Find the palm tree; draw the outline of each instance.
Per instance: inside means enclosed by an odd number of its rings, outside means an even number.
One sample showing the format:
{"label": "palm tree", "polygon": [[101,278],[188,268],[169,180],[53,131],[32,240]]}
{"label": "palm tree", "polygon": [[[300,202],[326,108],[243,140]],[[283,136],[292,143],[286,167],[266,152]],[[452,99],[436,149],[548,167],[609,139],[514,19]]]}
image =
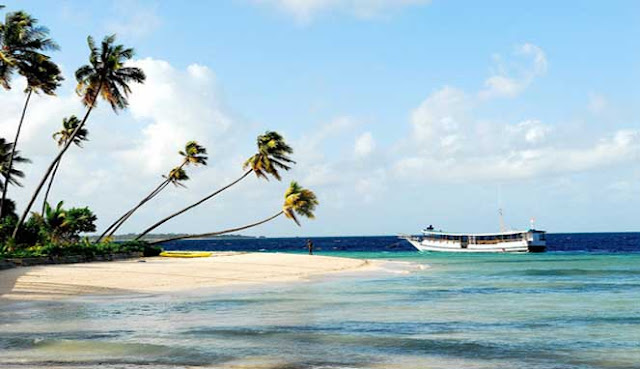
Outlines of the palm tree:
{"label": "palm tree", "polygon": [[4,181],[0,181],[0,188],[4,190],[7,186],[7,183],[21,187],[22,185],[18,179],[19,178],[24,178],[24,173],[14,167],[10,167],[11,157],[13,152],[13,163],[30,163],[30,160],[20,156],[20,152],[14,149],[14,144],[6,141],[4,138],[0,138],[0,173],[5,179]]}
{"label": "palm tree", "polygon": [[267,131],[264,135],[259,135],[257,139],[258,153],[247,159],[243,165],[244,170],[250,168],[256,175],[259,179],[261,177],[268,180],[268,175],[271,175],[278,180],[281,180],[278,169],[290,170],[289,164],[296,163],[287,156],[293,153],[293,149],[285,143],[284,139],[279,133],[272,131]]}
{"label": "palm tree", "polygon": [[152,191],[135,206],[124,214],[108,227],[95,242],[100,242],[103,238],[112,236],[131,215],[146,203],[155,197],[170,184],[185,187],[181,182],[185,181],[189,179],[183,167],[190,165],[198,166],[199,165],[207,165],[207,153],[206,149],[195,141],[190,141],[185,145],[185,149],[178,152],[183,158],[182,162],[179,166],[172,169],[167,175],[163,175],[164,180]]}
{"label": "palm tree", "polygon": [[[6,89],[10,89],[11,76],[15,70],[27,79],[26,97],[22,112],[16,132],[13,148],[14,152],[10,156],[8,164],[9,172],[13,164],[13,158],[29,102],[33,92],[42,92],[48,95],[55,95],[55,91],[63,79],[59,67],[54,63],[42,51],[58,49],[57,43],[48,38],[48,28],[37,25],[38,21],[25,12],[14,12],[6,15],[4,24],[0,24],[0,84]],[[0,201],[0,213],[1,215],[9,186],[5,186]]]}
{"label": "palm tree", "polygon": [[[63,118],[63,126],[61,130],[53,134],[53,139],[56,140],[58,146],[60,147],[66,144],[69,139],[71,139],[71,135],[80,122],[80,121],[74,114],[68,118]],[[54,179],[60,166],[61,160],[59,160],[51,174],[44,197],[41,214],[44,214],[47,201]],[[81,148],[84,141],[88,141],[88,130],[85,128],[81,128],[78,132],[72,142],[77,146]]]}
{"label": "palm tree", "polygon": [[104,38],[99,49],[90,35],[87,40],[90,51],[89,64],[81,67],[75,73],[77,84],[76,90],[87,110],[84,117],[71,134],[68,140],[50,164],[32,196],[13,232],[13,239],[28,215],[39,193],[58,162],[74,141],[79,131],[83,129],[92,110],[96,107],[99,95],[108,103],[116,113],[128,106],[128,96],[131,91],[129,82],[143,83],[146,78],[142,70],[136,67],[126,67],[125,63],[133,57],[135,50],[114,44],[115,40],[115,34]]}
{"label": "palm tree", "polygon": [[153,230],[169,220],[182,214],[196,207],[214,197],[220,193],[238,183],[248,176],[252,171],[259,178],[261,177],[268,180],[268,174],[279,180],[281,179],[278,169],[290,170],[289,163],[296,163],[287,156],[293,153],[293,149],[287,145],[282,136],[276,132],[272,131],[267,131],[266,133],[257,137],[257,142],[258,152],[247,160],[243,165],[244,174],[237,179],[190,205],[166,217],[149,227],[136,237],[137,241]]}
{"label": "palm tree", "polygon": [[285,193],[285,198],[282,209],[277,213],[263,220],[247,225],[235,228],[214,232],[201,234],[180,236],[162,240],[151,242],[151,245],[184,239],[211,237],[240,231],[266,223],[284,214],[287,218],[291,219],[300,227],[300,223],[295,214],[311,219],[315,219],[314,211],[319,202],[314,192],[302,187],[296,182],[292,181]]}

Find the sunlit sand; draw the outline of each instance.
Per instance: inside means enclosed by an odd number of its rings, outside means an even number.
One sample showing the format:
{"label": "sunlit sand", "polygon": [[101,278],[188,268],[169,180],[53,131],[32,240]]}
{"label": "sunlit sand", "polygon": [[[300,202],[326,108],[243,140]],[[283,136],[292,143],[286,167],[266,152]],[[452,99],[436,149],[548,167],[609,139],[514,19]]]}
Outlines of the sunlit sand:
{"label": "sunlit sand", "polygon": [[372,261],[312,255],[261,253],[215,253],[212,257],[196,258],[164,258],[160,257],[121,261],[58,265],[52,265],[16,268],[0,272],[0,298],[5,299],[32,300],[55,299],[81,295],[124,293],[154,293],[188,291],[200,288],[217,287],[240,284],[252,284],[303,280],[314,276],[343,271],[358,270],[367,270],[376,266]]}

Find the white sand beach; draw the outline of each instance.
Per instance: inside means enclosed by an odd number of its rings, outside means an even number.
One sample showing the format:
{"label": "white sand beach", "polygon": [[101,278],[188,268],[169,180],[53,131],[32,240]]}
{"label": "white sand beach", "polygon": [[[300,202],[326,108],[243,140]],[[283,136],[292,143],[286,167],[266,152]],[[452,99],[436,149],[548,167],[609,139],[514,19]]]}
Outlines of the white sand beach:
{"label": "white sand beach", "polygon": [[214,253],[211,257],[197,258],[173,258],[159,257],[119,261],[23,267],[0,271],[0,299],[17,300],[43,300],[58,299],[82,295],[139,293],[169,293],[211,287],[221,287],[239,284],[255,284],[273,282],[283,282],[304,280],[314,276],[344,271],[369,270],[376,267],[376,262],[364,260],[313,255],[269,253]]}

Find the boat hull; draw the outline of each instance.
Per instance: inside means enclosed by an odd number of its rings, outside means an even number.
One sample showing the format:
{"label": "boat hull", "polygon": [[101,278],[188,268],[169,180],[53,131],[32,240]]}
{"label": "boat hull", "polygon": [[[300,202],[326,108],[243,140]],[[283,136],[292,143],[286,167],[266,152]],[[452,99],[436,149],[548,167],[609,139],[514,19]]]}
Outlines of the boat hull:
{"label": "boat hull", "polygon": [[546,249],[546,245],[536,244],[527,241],[495,243],[490,245],[470,244],[463,248],[460,243],[454,242],[444,243],[446,242],[430,242],[423,240],[407,239],[414,247],[420,251],[445,252],[479,253],[516,253],[539,252],[544,252]]}

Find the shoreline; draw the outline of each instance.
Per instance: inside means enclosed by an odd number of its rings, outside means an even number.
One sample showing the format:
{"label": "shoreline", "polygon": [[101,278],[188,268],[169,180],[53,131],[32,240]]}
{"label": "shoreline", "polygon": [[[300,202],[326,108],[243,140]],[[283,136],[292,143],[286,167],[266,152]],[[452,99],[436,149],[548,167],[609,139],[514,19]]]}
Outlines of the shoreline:
{"label": "shoreline", "polygon": [[210,288],[301,281],[314,277],[344,272],[355,272],[370,271],[379,267],[383,262],[369,260],[317,255],[278,253],[242,253],[214,252],[213,256],[200,258],[178,258],[156,257],[116,261],[32,266],[15,268],[0,271],[0,301],[22,301],[57,300],[81,296],[100,295],[144,294],[170,294]]}

